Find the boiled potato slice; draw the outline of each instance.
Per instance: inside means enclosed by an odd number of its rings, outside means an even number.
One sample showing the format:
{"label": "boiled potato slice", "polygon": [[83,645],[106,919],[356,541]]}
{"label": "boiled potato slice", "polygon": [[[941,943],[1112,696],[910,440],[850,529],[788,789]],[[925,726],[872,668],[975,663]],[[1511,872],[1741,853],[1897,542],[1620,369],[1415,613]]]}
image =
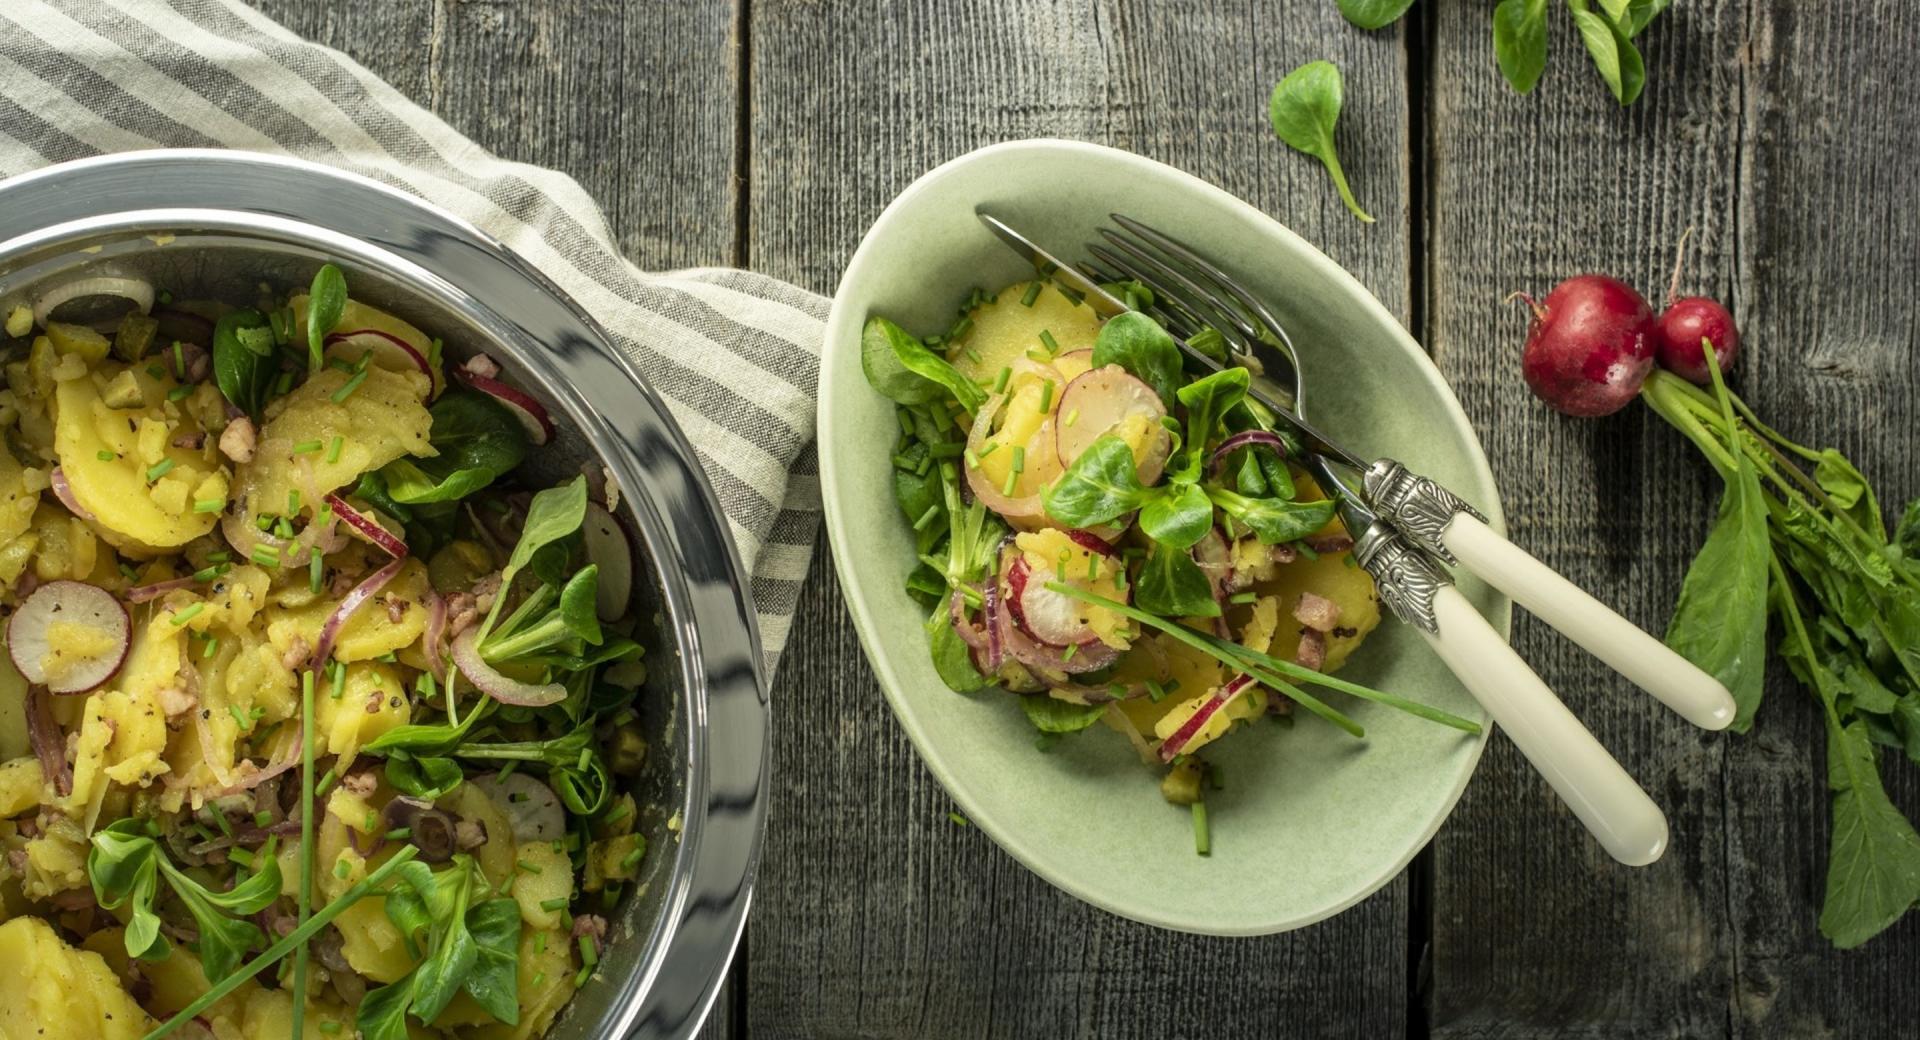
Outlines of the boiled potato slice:
{"label": "boiled potato slice", "polygon": [[521,1014],[517,1024],[489,1023],[468,1028],[461,1034],[470,1040],[524,1040],[542,1035],[574,994],[574,943],[564,931],[543,931],[529,928],[522,931],[516,978]]}
{"label": "boiled potato slice", "polygon": [[1303,593],[1308,591],[1333,601],[1341,610],[1336,628],[1326,638],[1326,657],[1321,671],[1332,672],[1338,669],[1381,620],[1380,604],[1372,578],[1343,552],[1323,554],[1316,560],[1301,559],[1279,567],[1274,579],[1255,585],[1259,595],[1275,597],[1279,606],[1279,622],[1266,653],[1291,661],[1298,650],[1302,626],[1291,616]]}
{"label": "boiled potato slice", "polygon": [[486,842],[473,851],[477,862],[488,881],[497,888],[515,874],[517,848],[510,822],[502,810],[479,785],[464,783],[437,801],[437,807],[464,819],[477,821],[483,827]]}
{"label": "boiled potato slice", "polygon": [[154,377],[141,367],[132,370],[147,392],[148,406],[126,409],[109,408],[100,395],[109,380],[125,369],[110,362],[58,381],[54,393],[55,452],[76,501],[94,516],[90,526],[108,541],[133,556],[155,555],[209,533],[219,518],[219,511],[197,511],[196,501],[226,501],[228,478],[217,457],[209,451],[177,445],[177,437],[205,432],[191,415],[165,399],[173,381]]}
{"label": "boiled potato slice", "polygon": [[556,850],[550,842],[536,842],[520,848],[518,861],[534,869],[530,872],[524,871],[515,883],[512,894],[520,907],[522,918],[531,929],[548,929],[559,927],[564,907],[549,909],[543,906],[557,900],[569,900],[573,892],[573,871],[570,858],[563,852]]}
{"label": "boiled potato slice", "polygon": [[[403,342],[421,358],[428,360],[430,369],[435,353],[431,337],[415,326],[389,313],[349,298],[343,309],[341,318],[333,331],[343,333],[367,330],[382,332]],[[289,302],[294,312],[293,343],[303,351],[307,348],[307,319],[308,295],[293,296]],[[409,367],[393,354],[375,354],[376,363],[401,371],[418,371],[417,367]],[[437,369],[431,373],[432,391],[435,396],[446,386],[442,375]],[[359,360],[338,350],[329,352],[350,362]]]}
{"label": "boiled potato slice", "polygon": [[40,802],[44,780],[38,759],[31,755],[11,759],[0,765],[0,817],[9,818],[19,815],[37,806]]}
{"label": "boiled potato slice", "polygon": [[26,717],[26,700],[29,685],[13,664],[10,655],[0,648],[0,761],[31,754],[31,746]]}
{"label": "boiled potato slice", "polygon": [[[340,628],[331,656],[345,662],[364,661],[398,651],[420,640],[426,625],[427,611],[424,605],[429,587],[426,566],[416,559],[409,558],[376,599],[365,604]],[[337,604],[325,597],[298,608],[269,608],[266,612],[268,636],[276,649],[284,653],[300,639],[309,648],[315,646],[324,623]],[[401,603],[399,621],[392,619],[387,604],[389,597]]]}
{"label": "boiled potato slice", "polygon": [[316,739],[324,740],[324,748],[316,753],[330,753],[340,757],[336,768],[343,773],[350,767],[360,747],[392,729],[411,720],[410,700],[396,669],[384,663],[365,661],[347,665],[340,698],[331,697],[331,689],[315,698]]}
{"label": "boiled potato slice", "polygon": [[46,921],[35,917],[20,917],[0,925],[0,1037],[11,1040],[138,1040],[158,1024],[131,999],[101,955],[69,947]]}
{"label": "boiled potato slice", "polygon": [[993,383],[1001,369],[1027,356],[1028,350],[1047,352],[1039,333],[1049,332],[1061,355],[1093,348],[1102,322],[1092,308],[1083,302],[1075,304],[1050,283],[1044,286],[1030,307],[1022,304],[1029,283],[1016,283],[999,290],[993,303],[984,304],[971,310],[972,326],[964,336],[947,347],[949,360],[957,369],[976,382]]}

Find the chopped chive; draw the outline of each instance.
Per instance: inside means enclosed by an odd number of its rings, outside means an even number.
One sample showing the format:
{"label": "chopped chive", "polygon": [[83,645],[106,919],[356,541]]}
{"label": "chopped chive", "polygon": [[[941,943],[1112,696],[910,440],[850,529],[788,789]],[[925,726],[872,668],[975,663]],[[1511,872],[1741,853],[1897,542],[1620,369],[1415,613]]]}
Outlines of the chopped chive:
{"label": "chopped chive", "polygon": [[208,561],[215,563],[221,563],[228,562],[231,558],[231,553],[225,550],[221,550],[208,554]]}
{"label": "chopped chive", "polygon": [[1167,689],[1158,680],[1148,679],[1146,685],[1150,701],[1156,704],[1164,700],[1168,693]]}
{"label": "chopped chive", "polygon": [[1012,448],[1012,455],[1011,468],[1012,472],[1018,473],[1024,470],[1025,452],[1024,446],[1017,445]]}
{"label": "chopped chive", "polygon": [[979,458],[984,459],[994,453],[1000,446],[1000,442],[989,442],[985,448],[979,452]]}
{"label": "chopped chive", "polygon": [[176,626],[184,625],[204,610],[205,602],[196,602],[173,614],[171,621]]}
{"label": "chopped chive", "polygon": [[583,962],[589,969],[598,963],[598,955],[597,948],[591,936],[582,934],[578,939],[578,946]]}
{"label": "chopped chive", "polygon": [[186,371],[186,364],[184,360],[184,344],[176,339],[172,344],[171,349],[174,359],[176,371],[183,379]]}
{"label": "chopped chive", "polygon": [[400,841],[404,841],[411,837],[412,831],[411,827],[398,827],[386,832],[384,836],[385,840]]}
{"label": "chopped chive", "polygon": [[1011,376],[1011,366],[1003,366],[995,381],[994,390],[995,394],[1004,393]]}
{"label": "chopped chive", "polygon": [[1003,484],[1002,493],[1004,496],[1011,497],[1014,492],[1014,488],[1020,475],[1018,470],[1010,470]]}
{"label": "chopped chive", "polygon": [[322,451],[323,441],[310,439],[297,442],[291,449],[293,454],[304,454]]}
{"label": "chopped chive", "polygon": [[893,466],[897,469],[910,472],[915,470],[920,462],[903,454],[895,454],[891,459]]}
{"label": "chopped chive", "polygon": [[1051,411],[1054,396],[1055,386],[1054,381],[1048,380],[1043,382],[1042,396],[1039,410],[1044,413]]}
{"label": "chopped chive", "polygon": [[932,504],[914,523],[912,528],[916,531],[923,531],[940,515],[942,507],[938,504]]}
{"label": "chopped chive", "polygon": [[1072,660],[1077,653],[1078,648],[1078,644],[1069,644],[1060,656],[1063,662]]}
{"label": "chopped chive", "polygon": [[1229,604],[1250,604],[1255,602],[1258,597],[1256,592],[1249,591],[1232,594],[1229,598]]}
{"label": "chopped chive", "polygon": [[543,873],[542,868],[525,860],[517,860],[516,865],[517,869],[527,874],[536,875]]}
{"label": "chopped chive", "polygon": [[963,453],[966,464],[969,469],[977,469],[980,464],[978,455],[969,448]]}
{"label": "chopped chive", "polygon": [[1097,580],[1100,574],[1100,557],[1096,554],[1090,554],[1088,562],[1088,572],[1087,576],[1089,581]]}
{"label": "chopped chive", "polygon": [[324,797],[338,779],[335,769],[329,769],[316,784],[315,793],[316,798]]}
{"label": "chopped chive", "polygon": [[364,819],[364,826],[360,829],[364,832],[371,833],[377,830],[379,825],[380,817],[376,811],[369,809]]}
{"label": "chopped chive", "polygon": [[310,590],[315,593],[321,592],[323,586],[324,570],[324,560],[319,551],[316,549],[310,552],[309,572],[310,582]]}
{"label": "chopped chive", "polygon": [[260,516],[256,521],[256,528],[263,532],[269,530],[273,525],[274,517],[269,514]]}
{"label": "chopped chive", "polygon": [[334,662],[337,666],[334,670],[332,676],[332,684],[329,699],[340,700],[343,694],[346,675],[344,664],[338,662]]}
{"label": "chopped chive", "polygon": [[[548,933],[543,931],[536,934],[534,942],[534,952],[537,954],[543,954],[546,949],[548,937]],[[562,900],[560,909],[564,911],[566,901]]]}
{"label": "chopped chive", "polygon": [[509,776],[519,767],[519,760],[507,760],[500,770],[498,770],[498,778],[502,780]]}
{"label": "chopped chive", "polygon": [[901,427],[904,434],[911,435],[914,433],[914,426],[912,414],[904,407],[897,410],[896,415],[898,422]]}
{"label": "chopped chive", "polygon": [[289,489],[288,494],[288,515],[296,515],[300,512],[301,506],[301,497],[298,489]]}
{"label": "chopped chive", "polygon": [[291,523],[287,517],[283,516],[278,518],[275,524],[275,533],[280,537],[284,539],[290,539],[295,535]]}
{"label": "chopped chive", "polygon": [[281,564],[278,548],[262,544],[256,544],[250,551],[249,556],[252,561],[264,567],[279,568]]}
{"label": "chopped chive", "polygon": [[961,339],[971,330],[973,323],[971,316],[962,316],[951,329],[947,335],[949,341]]}
{"label": "chopped chive", "polygon": [[925,476],[933,461],[931,454],[921,459],[919,463],[914,468],[914,472],[919,476]]}
{"label": "chopped chive", "polygon": [[1210,834],[1206,808],[1203,801],[1196,801],[1192,806],[1193,828],[1196,854],[1203,856],[1210,856]]}
{"label": "chopped chive", "polygon": [[1294,545],[1298,553],[1306,559],[1310,561],[1317,561],[1320,554],[1304,541],[1296,541]]}
{"label": "chopped chive", "polygon": [[644,849],[636,847],[625,855],[621,861],[621,869],[631,869],[639,864],[644,855]]}
{"label": "chopped chive", "polygon": [[583,988],[591,975],[592,967],[583,967],[575,976],[573,983],[576,989]]}
{"label": "chopped chive", "polygon": [[164,378],[166,374],[165,369],[161,366],[157,364],[151,364],[145,367],[146,373],[152,378],[156,380]]}
{"label": "chopped chive", "polygon": [[367,377],[367,371],[361,370],[350,379],[331,395],[331,400],[335,403],[342,403],[355,392]]}
{"label": "chopped chive", "polygon": [[350,864],[345,858],[337,859],[333,872],[334,876],[338,879],[344,880],[348,877],[351,871]]}
{"label": "chopped chive", "polygon": [[225,574],[230,565],[224,564],[213,564],[194,573],[193,578],[196,582],[206,583],[210,582]]}
{"label": "chopped chive", "polygon": [[237,706],[229,705],[229,711],[242,732],[250,732],[254,721]]}
{"label": "chopped chive", "polygon": [[1028,285],[1020,301],[1021,305],[1025,307],[1033,307],[1044,285],[1036,279]]}
{"label": "chopped chive", "polygon": [[325,459],[328,464],[334,464],[339,462],[344,443],[342,436],[336,435],[331,439]]}
{"label": "chopped chive", "polygon": [[220,513],[224,508],[224,501],[220,499],[204,499],[193,502],[194,512],[198,514]]}
{"label": "chopped chive", "polygon": [[[245,868],[251,870],[255,861],[253,854],[242,848],[235,847],[228,850],[228,859],[232,862],[236,863]],[[220,815],[224,818],[224,814]]]}
{"label": "chopped chive", "polygon": [[956,441],[931,445],[928,450],[931,457],[938,459],[960,457],[964,450],[964,445]]}
{"label": "chopped chive", "polygon": [[1044,348],[1037,347],[1030,348],[1024,352],[1026,358],[1040,364],[1046,364],[1051,362],[1053,357],[1044,350]]}
{"label": "chopped chive", "polygon": [[1050,356],[1057,356],[1060,351],[1059,345],[1054,337],[1049,330],[1042,330],[1039,334],[1039,338],[1045,347]]}
{"label": "chopped chive", "polygon": [[282,372],[276,380],[274,386],[274,396],[283,396],[290,390],[294,373],[290,372]]}
{"label": "chopped chive", "polygon": [[166,398],[169,402],[179,402],[192,394],[194,390],[194,386],[190,385],[181,385],[172,389],[167,393]]}
{"label": "chopped chive", "polygon": [[174,459],[166,458],[146,470],[146,480],[150,484],[158,480],[171,470],[175,465]]}
{"label": "chopped chive", "polygon": [[255,813],[253,818],[256,826],[263,828],[267,826],[272,822],[273,818],[272,814],[264,809]]}
{"label": "chopped chive", "polygon": [[102,449],[96,452],[96,457],[99,461],[106,462],[112,462],[118,457],[114,452]]}
{"label": "chopped chive", "polygon": [[353,372],[353,365],[341,358],[336,357],[328,359],[327,366],[343,372],[349,373]]}
{"label": "chopped chive", "polygon": [[217,637],[211,637],[206,642],[201,655],[202,659],[211,659],[216,653],[221,640]]}
{"label": "chopped chive", "polygon": [[322,1033],[328,1035],[334,1035],[340,1033],[342,1028],[341,1023],[334,1021],[326,1021],[319,1024],[319,1028]]}
{"label": "chopped chive", "polygon": [[542,910],[551,912],[560,910],[568,905],[568,900],[564,897],[555,897],[555,898],[544,900],[538,904]]}

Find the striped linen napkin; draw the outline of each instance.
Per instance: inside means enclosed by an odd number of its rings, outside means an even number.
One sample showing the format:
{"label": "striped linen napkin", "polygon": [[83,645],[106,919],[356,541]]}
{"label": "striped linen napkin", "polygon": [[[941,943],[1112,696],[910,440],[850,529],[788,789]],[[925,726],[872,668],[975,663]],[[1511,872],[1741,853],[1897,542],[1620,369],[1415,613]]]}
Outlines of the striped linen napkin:
{"label": "striped linen napkin", "polygon": [[618,254],[600,209],[578,183],[559,172],[496,158],[341,53],[304,40],[237,0],[3,0],[0,14],[0,177],[99,153],[163,147],[222,147],[290,155],[330,164],[414,193],[486,230],[543,271],[607,328],[663,398],[692,443],[716,491],[751,578],[769,672],[783,648],[819,521],[818,483],[812,447],[819,352],[828,301],[778,280],[724,268],[647,273]]}

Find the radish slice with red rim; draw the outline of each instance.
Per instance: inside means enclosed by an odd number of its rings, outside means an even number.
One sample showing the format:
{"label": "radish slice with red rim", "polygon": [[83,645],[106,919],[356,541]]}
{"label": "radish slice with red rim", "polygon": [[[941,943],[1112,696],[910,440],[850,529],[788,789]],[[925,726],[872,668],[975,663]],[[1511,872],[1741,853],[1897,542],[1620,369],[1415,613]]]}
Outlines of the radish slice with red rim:
{"label": "radish slice with red rim", "polygon": [[403,563],[404,559],[395,559],[371,574],[347,593],[324,622],[311,659],[311,667],[318,669],[326,664],[341,630],[351,617],[397,575]]}
{"label": "radish slice with red rim", "polygon": [[560,840],[566,836],[566,818],[560,800],[549,785],[537,777],[521,772],[504,775],[489,773],[473,777],[468,781],[484,792],[509,820],[516,843]]}
{"label": "radish slice with red rim", "polygon": [[118,671],[126,656],[130,640],[130,624],[126,610],[111,593],[97,586],[78,581],[62,580],[42,584],[20,604],[7,625],[8,651],[16,667],[29,683],[46,686],[55,695],[81,694],[101,686]]}
{"label": "radish slice with red rim", "polygon": [[477,625],[463,630],[452,642],[452,657],[455,664],[474,686],[494,699],[505,704],[528,707],[543,707],[563,701],[568,693],[561,683],[532,684],[519,681],[497,671],[483,659],[476,645]]}
{"label": "radish slice with red rim", "polygon": [[615,621],[626,613],[632,589],[633,557],[632,545],[624,527],[615,515],[597,503],[589,500],[582,529],[586,558],[598,567],[598,582],[596,590],[596,614],[602,622]]}
{"label": "radish slice with red rim", "polygon": [[1074,378],[1061,393],[1057,414],[1074,417],[1071,425],[1062,420],[1056,427],[1056,452],[1062,466],[1071,465],[1093,442],[1132,423],[1150,427],[1145,453],[1136,460],[1141,483],[1150,485],[1161,475],[1170,447],[1170,437],[1159,422],[1167,413],[1156,391],[1115,364],[1107,365]]}
{"label": "radish slice with red rim", "polygon": [[548,443],[555,434],[555,428],[544,406],[530,395],[499,380],[461,368],[455,370],[456,377],[476,391],[489,396],[512,413],[524,429],[534,446],[542,446]]}
{"label": "radish slice with red rim", "polygon": [[432,385],[432,394],[437,395],[444,387],[443,379],[434,370],[427,357],[414,347],[398,337],[373,328],[330,333],[323,340],[324,347],[330,351],[337,348],[343,360],[356,361],[371,352],[371,363],[385,369],[403,369],[411,367],[428,376]]}
{"label": "radish slice with red rim", "polygon": [[1170,736],[1162,743],[1159,753],[1162,762],[1168,762],[1185,751],[1214,716],[1253,684],[1252,677],[1242,674],[1232,679],[1227,685],[1210,697]]}
{"label": "radish slice with red rim", "polygon": [[336,493],[330,493],[324,497],[332,511],[356,536],[375,545],[397,559],[406,557],[409,551],[404,541],[390,531],[370,512],[363,512]]}
{"label": "radish slice with red rim", "polygon": [[1033,567],[1024,555],[1016,558],[1007,575],[1008,605],[1016,625],[1030,638],[1045,645],[1061,648],[1097,641],[1095,634],[1082,618],[1080,601],[1048,588],[1047,584],[1060,578],[1051,567]]}

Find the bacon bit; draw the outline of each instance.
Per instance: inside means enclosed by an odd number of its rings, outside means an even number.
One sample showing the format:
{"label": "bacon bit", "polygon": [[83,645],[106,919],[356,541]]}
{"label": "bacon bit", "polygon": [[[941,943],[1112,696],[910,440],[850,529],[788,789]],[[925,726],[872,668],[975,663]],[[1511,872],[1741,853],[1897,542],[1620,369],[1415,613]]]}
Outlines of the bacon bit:
{"label": "bacon bit", "polygon": [[479,847],[486,842],[486,833],[482,824],[478,821],[462,818],[457,821],[455,828],[455,837],[457,846],[463,850]]}
{"label": "bacon bit", "polygon": [[231,420],[220,436],[218,443],[219,450],[235,463],[243,464],[251,462],[254,456],[257,442],[257,432],[251,420],[243,415]]}
{"label": "bacon bit", "polygon": [[311,654],[311,648],[303,636],[296,634],[286,650],[282,655],[281,662],[288,670],[294,671],[305,667]]}
{"label": "bacon bit", "polygon": [[1354,546],[1352,538],[1344,534],[1314,536],[1306,539],[1305,543],[1314,551],[1321,554],[1332,554],[1350,551]]}
{"label": "bacon bit", "polygon": [[6,852],[6,862],[11,872],[16,876],[24,876],[28,870],[29,866],[28,855],[24,849],[13,849]]}
{"label": "bacon bit", "polygon": [[380,711],[386,695],[383,691],[376,690],[368,698],[365,709],[368,714],[375,714]]}
{"label": "bacon bit", "polygon": [[397,624],[403,620],[411,604],[405,599],[389,593],[384,599],[387,615],[390,622]]}
{"label": "bacon bit", "polygon": [[97,903],[90,887],[63,890],[52,895],[49,901],[58,909],[65,911],[79,911],[96,907]]}
{"label": "bacon bit", "polygon": [[359,575],[342,571],[334,571],[328,582],[328,593],[330,597],[336,600],[343,597],[359,583]]}
{"label": "bacon bit", "polygon": [[469,593],[457,592],[447,598],[448,619],[445,636],[447,642],[478,621],[480,614],[473,596]]}
{"label": "bacon bit", "polygon": [[340,787],[352,794],[362,797],[372,794],[378,786],[379,778],[371,767],[349,773],[340,782]]}
{"label": "bacon bit", "polygon": [[1293,610],[1293,617],[1312,630],[1323,634],[1334,629],[1340,619],[1341,612],[1339,606],[1331,600],[1311,592],[1303,592],[1298,603]]}
{"label": "bacon bit", "polygon": [[1299,557],[1296,547],[1290,543],[1282,543],[1271,546],[1271,560],[1277,564],[1290,564],[1296,561]]}
{"label": "bacon bit", "polygon": [[461,369],[467,373],[489,379],[496,378],[501,372],[499,365],[485,353],[479,353],[470,357],[462,364]]}
{"label": "bacon bit", "polygon": [[1325,664],[1326,648],[1326,639],[1324,633],[1309,628],[1302,631],[1299,646],[1295,654],[1295,662],[1303,667],[1318,671]]}
{"label": "bacon bit", "polygon": [[191,450],[200,450],[204,445],[206,434],[202,432],[192,432],[178,435],[171,442],[174,447],[183,448]]}
{"label": "bacon bit", "polygon": [[160,707],[170,721],[174,720],[192,710],[199,704],[197,696],[177,687],[169,685],[160,689],[155,696]]}
{"label": "bacon bit", "polygon": [[605,919],[597,915],[585,914],[575,917],[571,936],[575,939],[585,936],[591,938],[597,953],[603,952],[608,925]]}

